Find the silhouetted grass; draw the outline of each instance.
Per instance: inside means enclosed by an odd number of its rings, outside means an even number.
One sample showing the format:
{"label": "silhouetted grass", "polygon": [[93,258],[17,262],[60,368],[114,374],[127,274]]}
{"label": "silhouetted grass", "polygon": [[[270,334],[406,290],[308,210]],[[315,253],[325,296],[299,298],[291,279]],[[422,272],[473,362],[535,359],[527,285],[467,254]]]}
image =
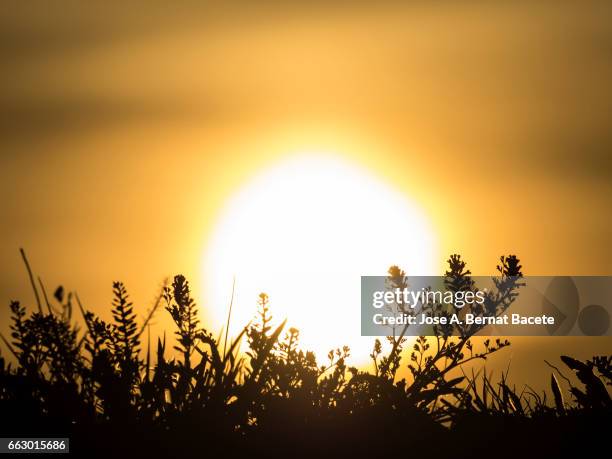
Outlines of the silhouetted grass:
{"label": "silhouetted grass", "polygon": [[[505,373],[497,382],[485,373],[463,371],[467,363],[483,359],[511,344],[506,340],[486,340],[477,346],[472,339],[480,327],[466,325],[455,338],[440,329],[438,337],[418,337],[409,352],[404,334],[388,338],[390,351],[385,353],[379,339],[374,341],[371,372],[348,366],[349,347],[331,350],[324,362],[299,347],[299,330],[282,325],[272,328],[268,295],[260,294],[257,319],[231,341],[217,339],[198,322],[199,313],[185,278],[179,275],[163,291],[144,323],[139,324],[124,283],[113,283],[112,321],[108,322],[82,307],[77,296],[57,288],[52,305],[42,289],[48,312],[44,311],[28,264],[28,270],[37,299],[37,309],[30,313],[18,301],[11,302],[11,339],[2,338],[13,362],[0,358],[0,412],[2,436],[69,436],[72,450],[93,455],[129,455],[204,456],[211,453],[286,456],[370,454],[431,454],[464,457],[483,454],[508,457],[525,451],[550,457],[576,452],[583,455],[593,447],[609,448],[604,432],[610,426],[612,403],[606,386],[612,385],[612,357],[596,357],[584,363],[562,355],[563,364],[576,375],[583,387],[570,386],[567,399],[554,373],[551,377],[551,399],[524,386],[521,390],[511,386]],[[521,285],[521,265],[515,256],[501,257],[496,291],[490,293],[484,309],[498,313],[509,307]],[[148,322],[161,302],[176,324],[173,346],[164,337],[143,346]],[[446,275],[447,289],[476,289],[462,257],[452,255]],[[389,271],[389,281],[400,288],[406,281],[406,274],[394,266]],[[75,301],[83,316],[81,328],[72,313]],[[397,374],[404,364],[411,376],[400,379]],[[239,347],[245,338],[248,346],[242,353]]]}

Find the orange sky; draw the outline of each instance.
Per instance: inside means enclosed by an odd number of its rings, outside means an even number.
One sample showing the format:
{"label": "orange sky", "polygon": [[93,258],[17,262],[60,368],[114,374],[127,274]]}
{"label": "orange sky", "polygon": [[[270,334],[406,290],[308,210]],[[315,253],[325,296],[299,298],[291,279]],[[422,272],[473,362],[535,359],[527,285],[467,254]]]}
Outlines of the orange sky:
{"label": "orange sky", "polygon": [[[473,273],[489,274],[501,253],[518,253],[528,274],[612,275],[609,230],[612,220],[609,111],[612,99],[609,83],[612,76],[612,5],[608,2],[443,2],[430,3],[358,2],[350,7],[318,2],[298,7],[268,1],[256,8],[247,2],[228,2],[223,7],[195,1],[178,8],[161,1],[75,4],[67,1],[48,10],[49,2],[12,2],[0,12],[1,47],[6,70],[0,74],[0,133],[3,145],[0,161],[3,224],[0,228],[0,300],[33,301],[17,250],[23,246],[50,289],[60,284],[78,291],[89,307],[100,311],[109,304],[111,280],[124,279],[142,311],[149,306],[162,279],[180,271],[195,281],[196,295],[202,296],[199,270],[210,232],[228,197],[248,179],[296,150],[331,150],[368,169],[421,205],[440,234],[440,253],[460,252],[471,262]],[[576,351],[572,341],[550,340],[537,348],[553,354],[609,350],[609,342],[596,340]],[[513,351],[525,358],[534,351],[527,343]]]}

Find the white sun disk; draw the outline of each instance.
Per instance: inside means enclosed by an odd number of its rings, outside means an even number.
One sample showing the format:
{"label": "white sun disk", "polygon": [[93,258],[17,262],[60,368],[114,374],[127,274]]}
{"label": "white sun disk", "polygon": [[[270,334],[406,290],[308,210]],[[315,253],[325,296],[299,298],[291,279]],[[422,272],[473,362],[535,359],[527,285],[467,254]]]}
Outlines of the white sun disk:
{"label": "white sun disk", "polygon": [[230,332],[235,335],[247,323],[255,317],[259,292],[269,294],[271,312],[277,324],[287,317],[288,325],[299,329],[301,346],[316,352],[321,360],[331,348],[348,345],[357,359],[368,355],[373,339],[360,337],[360,275],[385,275],[389,266],[397,263],[411,275],[434,275],[436,258],[434,234],[424,214],[402,194],[363,169],[341,159],[318,155],[300,155],[271,167],[246,184],[229,200],[216,223],[204,261],[204,281],[207,303],[214,329],[224,327],[235,276],[235,290]]}

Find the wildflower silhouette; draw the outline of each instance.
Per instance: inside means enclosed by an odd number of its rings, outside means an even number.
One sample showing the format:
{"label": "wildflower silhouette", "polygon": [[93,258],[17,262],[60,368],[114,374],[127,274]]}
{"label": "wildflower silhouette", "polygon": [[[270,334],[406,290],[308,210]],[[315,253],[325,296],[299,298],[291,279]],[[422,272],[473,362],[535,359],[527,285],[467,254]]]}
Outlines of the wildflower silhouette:
{"label": "wildflower silhouette", "polygon": [[[163,288],[155,308],[139,324],[124,283],[113,283],[112,320],[107,322],[82,306],[77,296],[58,287],[50,303],[40,281],[41,296],[26,263],[37,299],[37,309],[30,314],[17,300],[10,303],[11,338],[2,337],[8,360],[0,356],[0,425],[2,437],[70,437],[71,451],[90,456],[124,455],[201,456],[208,454],[290,456],[294,457],[398,454],[435,454],[462,457],[484,454],[507,458],[526,451],[531,455],[558,456],[609,448],[606,432],[612,418],[612,403],[609,392],[612,381],[612,356],[597,356],[585,363],[564,355],[560,359],[575,376],[576,385],[553,364],[549,404],[546,393],[536,393],[526,384],[520,390],[510,383],[507,372],[496,382],[485,371],[468,373],[466,363],[481,361],[511,344],[506,340],[473,338],[480,329],[477,325],[463,326],[456,334],[440,326],[435,337],[420,336],[407,349],[408,341],[402,333],[387,338],[389,351],[376,338],[371,355],[372,368],[369,372],[349,366],[350,348],[331,349],[324,361],[299,346],[299,330],[286,327],[285,321],[273,328],[269,296],[260,294],[256,318],[228,343],[216,338],[198,322],[199,310],[191,294],[188,281],[180,275]],[[499,277],[478,314],[496,313],[509,307],[521,286],[522,267],[517,256],[500,257]],[[165,333],[152,352],[150,340],[143,337],[161,303],[175,323],[174,356],[170,356]],[[452,291],[477,289],[461,256],[451,255],[445,275],[446,288]],[[398,267],[390,267],[388,281],[397,287],[407,284],[407,275]],[[72,312],[75,303],[83,317],[78,320]]]}

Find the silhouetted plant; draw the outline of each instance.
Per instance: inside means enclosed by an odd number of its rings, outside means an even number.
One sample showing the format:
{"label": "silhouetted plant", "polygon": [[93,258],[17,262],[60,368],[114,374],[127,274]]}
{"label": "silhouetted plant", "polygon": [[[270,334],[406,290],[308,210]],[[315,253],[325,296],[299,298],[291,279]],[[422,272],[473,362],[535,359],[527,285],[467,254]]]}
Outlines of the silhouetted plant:
{"label": "silhouetted plant", "polygon": [[[250,447],[270,440],[300,442],[306,452],[317,446],[299,438],[307,434],[340,452],[359,444],[361,435],[400,434],[414,428],[422,435],[461,432],[477,419],[513,419],[525,422],[583,420],[596,413],[610,417],[612,405],[606,386],[612,385],[612,356],[598,356],[583,362],[562,355],[561,359],[585,387],[577,387],[568,382],[572,402],[563,397],[564,390],[554,374],[551,379],[552,405],[547,404],[546,394],[514,387],[505,372],[497,383],[485,372],[465,372],[466,363],[485,359],[510,344],[507,340],[484,338],[478,342],[474,338],[482,326],[453,325],[454,329],[440,326],[433,337],[419,336],[410,345],[404,328],[385,339],[389,350],[385,353],[381,340],[375,339],[372,353],[373,373],[348,366],[350,348],[331,349],[324,363],[319,363],[314,353],[300,348],[300,333],[294,327],[285,331],[285,321],[274,327],[267,294],[258,297],[257,318],[228,343],[222,344],[200,325],[198,309],[185,278],[179,275],[160,294],[175,325],[175,356],[171,355],[165,334],[158,338],[152,352],[149,331],[153,310],[140,322],[123,283],[113,283],[112,320],[108,323],[81,305],[78,296],[58,288],[50,302],[44,292],[47,312],[41,307],[31,314],[20,303],[11,301],[11,341],[1,338],[13,357],[15,367],[0,356],[0,401],[5,429],[12,418],[47,426],[58,422],[70,430],[94,436],[101,425],[129,441],[139,425],[144,438],[171,438],[182,453],[192,451],[200,442],[196,432],[206,435],[208,447],[223,445],[221,452]],[[470,311],[478,315],[500,314],[512,304],[522,283],[522,268],[516,256],[501,257],[494,289],[486,294],[484,305]],[[458,255],[450,255],[444,283],[449,292],[479,291],[464,260]],[[388,283],[393,289],[408,286],[408,277],[398,266],[389,269]],[[71,312],[74,299],[82,313],[85,329],[79,329]],[[448,313],[443,304],[427,303],[422,308],[442,314]],[[146,350],[142,346],[145,329],[147,333]],[[248,347],[243,353],[239,348],[244,341]]]}
{"label": "silhouetted plant", "polygon": [[[595,357],[592,361],[582,362],[567,356],[561,356],[561,360],[565,363],[566,366],[573,370],[580,381],[584,386],[586,390],[582,390],[575,386],[571,386],[570,391],[579,405],[584,408],[601,409],[607,409],[612,408],[612,400],[606,389],[606,386],[602,378],[609,378],[610,360]],[[595,368],[600,371],[601,377],[594,372]]]}
{"label": "silhouetted plant", "polygon": [[[429,412],[435,419],[446,420],[451,416],[447,399],[445,404],[443,396],[460,400],[463,389],[459,386],[464,380],[464,376],[452,376],[454,372],[469,362],[479,359],[484,360],[491,354],[496,352],[510,344],[507,340],[497,339],[493,342],[488,339],[484,340],[482,350],[476,350],[471,338],[482,329],[483,325],[455,325],[435,325],[436,336],[428,338],[423,336],[418,337],[412,347],[408,368],[412,377],[412,381],[401,380],[395,383],[395,387],[400,388],[411,405]],[[509,307],[516,297],[518,288],[523,285],[520,280],[522,276],[521,267],[517,258],[512,255],[500,258],[502,264],[498,268],[500,276],[494,279],[496,290],[487,292],[483,306],[476,305],[469,311],[477,316],[490,315],[499,315]],[[388,355],[383,355],[381,342],[377,339],[371,356],[374,363],[375,376],[394,382],[400,364],[407,326],[397,335],[386,337],[392,347]],[[465,262],[455,253],[448,260],[449,267],[445,274],[444,284],[449,292],[478,291]],[[409,284],[405,272],[395,266],[390,268],[388,280],[392,288],[404,288]],[[445,305],[431,302],[422,305],[420,310],[424,312],[434,312],[438,315],[450,318],[450,314]],[[415,313],[406,309],[399,308],[406,313]]]}
{"label": "silhouetted plant", "polygon": [[171,288],[167,287],[164,293],[164,297],[166,301],[166,310],[169,312],[177,326],[176,334],[178,343],[175,349],[183,354],[183,364],[187,369],[191,369],[191,356],[194,351],[198,341],[198,327],[199,321],[197,308],[194,301],[190,295],[189,285],[184,276],[179,275],[175,277]]}

